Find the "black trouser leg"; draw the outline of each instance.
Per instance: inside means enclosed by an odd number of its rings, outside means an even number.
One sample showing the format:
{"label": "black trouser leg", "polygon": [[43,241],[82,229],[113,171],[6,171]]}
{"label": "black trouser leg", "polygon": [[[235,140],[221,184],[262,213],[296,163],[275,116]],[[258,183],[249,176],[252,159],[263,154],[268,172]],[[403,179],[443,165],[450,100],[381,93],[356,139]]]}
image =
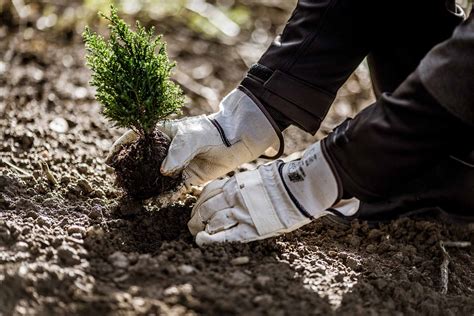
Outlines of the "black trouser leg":
{"label": "black trouser leg", "polygon": [[[374,30],[373,35],[377,35],[377,39],[372,42],[371,50],[368,56],[368,62],[374,91],[377,98],[384,92],[392,93],[417,67],[425,55],[437,44],[442,42],[451,36],[456,26],[462,22],[463,18],[462,10],[456,6],[454,0],[436,1],[429,3],[414,1],[414,5],[395,5],[390,8],[390,14],[380,14],[373,19]],[[424,9],[418,5],[426,5]]]}
{"label": "black trouser leg", "polygon": [[[365,202],[384,204],[389,203],[393,209],[410,203],[413,207],[413,202],[423,200],[427,207],[452,203],[452,207],[460,207],[460,211],[474,212],[474,173],[468,167],[449,158],[454,153],[461,157],[468,154],[474,148],[472,138],[474,134],[474,127],[453,115],[436,101],[427,91],[421,82],[418,73],[414,72],[392,95],[385,94],[374,104],[365,109],[352,120],[347,120],[323,141],[323,148],[342,184],[345,197],[356,197]],[[452,172],[442,169],[452,166]],[[441,183],[429,183],[437,178]],[[393,204],[390,200],[399,201]],[[440,175],[448,177],[444,180]]]}
{"label": "black trouser leg", "polygon": [[464,157],[459,158],[447,157],[439,162],[435,167],[431,168],[419,177],[408,181],[402,185],[398,192],[394,192],[384,199],[370,202],[361,201],[358,213],[353,217],[372,222],[376,222],[394,219],[404,215],[426,213],[434,216],[449,214],[449,219],[459,222],[473,221],[474,217],[474,157]]}

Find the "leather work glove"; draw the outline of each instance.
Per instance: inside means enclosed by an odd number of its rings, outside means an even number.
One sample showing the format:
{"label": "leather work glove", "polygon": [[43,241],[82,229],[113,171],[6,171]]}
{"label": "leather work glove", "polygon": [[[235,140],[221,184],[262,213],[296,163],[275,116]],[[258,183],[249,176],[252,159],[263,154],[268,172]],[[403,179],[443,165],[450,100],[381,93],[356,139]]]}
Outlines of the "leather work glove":
{"label": "leather work glove", "polygon": [[[212,182],[205,187],[192,212],[191,219],[188,224],[190,231],[196,238],[196,242],[200,247],[204,244],[218,242],[248,242],[268,238],[292,231],[310,222],[314,219],[330,213],[327,209],[334,205],[339,195],[337,181],[324,155],[319,142],[310,146],[301,159],[285,163],[280,160],[259,167],[255,170],[239,173],[230,178]],[[356,212],[358,208],[339,208],[347,216]]]}
{"label": "leather work glove", "polygon": [[[207,116],[203,115],[179,120],[164,121],[158,124],[158,128],[170,137],[171,142],[168,154],[161,166],[161,172],[165,175],[170,176],[179,173],[182,169],[186,185],[199,185],[224,175],[244,163],[254,160],[263,154],[274,155],[280,149],[280,138],[272,125],[265,115],[249,96],[240,90],[236,89],[226,96],[220,104],[220,110],[216,113]],[[133,141],[138,137],[134,131],[128,131],[113,144],[105,162],[109,161],[120,150],[123,145]]]}

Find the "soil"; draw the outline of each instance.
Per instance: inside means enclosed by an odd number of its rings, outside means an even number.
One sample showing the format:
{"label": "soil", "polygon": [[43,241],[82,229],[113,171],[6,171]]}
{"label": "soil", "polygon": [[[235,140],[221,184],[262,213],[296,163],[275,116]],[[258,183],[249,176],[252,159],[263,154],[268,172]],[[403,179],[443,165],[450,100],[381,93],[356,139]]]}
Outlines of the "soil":
{"label": "soil", "polygon": [[[454,225],[432,218],[404,218],[373,227],[357,220],[345,225],[327,216],[284,236],[246,244],[214,245],[202,248],[196,246],[186,227],[193,206],[199,194],[197,190],[181,196],[178,202],[163,208],[153,199],[141,202],[126,198],[114,184],[114,170],[103,162],[111,143],[124,132],[111,127],[103,118],[88,82],[90,74],[84,65],[84,50],[78,34],[74,42],[55,36],[48,41],[48,33],[34,30],[27,36],[0,25],[0,155],[0,315],[301,315],[474,315],[474,225]],[[166,38],[183,72],[192,77],[192,71],[206,62],[215,68],[201,83],[215,87],[221,97],[236,85],[247,67],[236,52],[238,46],[204,40],[195,34],[188,34],[185,27],[174,27]],[[469,247],[446,247],[449,254],[447,294],[442,294],[441,266],[446,257],[440,245],[444,241],[471,242]],[[293,129],[286,133],[287,155],[307,145],[315,139]],[[194,104],[183,109],[186,115],[211,112],[212,106],[190,93]],[[289,12],[271,8],[270,23],[284,23]],[[357,82],[362,90],[358,95],[370,95],[361,82],[367,76],[359,74],[349,80],[351,92]],[[334,108],[353,102],[359,104],[357,99],[340,96]],[[253,6],[257,15],[263,17],[265,7],[260,4]],[[335,110],[329,123],[342,120]],[[243,166],[241,170],[256,166],[254,162]],[[211,80],[220,80],[221,85],[210,85]],[[206,59],[197,53],[206,48]],[[187,46],[197,50],[186,52]]]}
{"label": "soil", "polygon": [[181,174],[174,177],[167,177],[162,175],[160,171],[160,167],[166,156],[170,145],[170,138],[156,128],[149,137],[140,137],[137,141],[124,145],[110,164],[114,169],[116,174],[116,182],[118,186],[124,189],[127,194],[136,199],[142,200],[150,198],[172,190],[176,190],[181,183],[182,178]]}

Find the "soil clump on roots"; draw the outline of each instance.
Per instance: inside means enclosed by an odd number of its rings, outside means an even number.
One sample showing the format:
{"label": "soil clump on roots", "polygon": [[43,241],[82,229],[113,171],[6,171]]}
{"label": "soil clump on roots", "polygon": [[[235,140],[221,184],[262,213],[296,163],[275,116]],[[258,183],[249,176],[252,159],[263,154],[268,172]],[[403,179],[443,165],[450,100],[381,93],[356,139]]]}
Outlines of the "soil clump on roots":
{"label": "soil clump on roots", "polygon": [[147,199],[175,189],[179,186],[182,181],[181,173],[174,177],[163,176],[160,171],[160,167],[167,154],[170,144],[170,138],[156,128],[150,137],[141,137],[134,142],[125,145],[109,165],[115,169],[116,175],[116,183],[119,187],[123,188],[130,197],[141,200]]}

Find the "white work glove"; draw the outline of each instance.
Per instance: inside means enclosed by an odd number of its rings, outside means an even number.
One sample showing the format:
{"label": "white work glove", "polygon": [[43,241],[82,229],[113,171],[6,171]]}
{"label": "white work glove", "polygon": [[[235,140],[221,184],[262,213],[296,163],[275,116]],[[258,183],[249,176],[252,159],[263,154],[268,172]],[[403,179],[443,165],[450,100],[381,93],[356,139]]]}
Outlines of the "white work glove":
{"label": "white work glove", "polygon": [[[188,224],[190,231],[196,238],[196,243],[201,246],[208,243],[219,242],[248,242],[268,238],[292,231],[310,222],[314,219],[330,213],[327,209],[334,205],[338,197],[338,185],[334,175],[328,163],[321,150],[321,146],[319,142],[310,147],[305,153],[301,159],[285,163],[280,160],[259,167],[255,170],[236,174],[231,178],[212,182],[205,187],[192,212],[191,219]],[[354,208],[345,209],[340,210],[349,216],[358,209]]]}
{"label": "white work glove", "polygon": [[[168,154],[161,166],[161,172],[165,175],[171,176],[183,170],[185,185],[199,185],[224,175],[244,163],[254,160],[263,154],[274,155],[280,147],[280,140],[272,125],[257,105],[241,90],[235,89],[220,102],[220,111],[208,116],[204,115],[178,120],[160,122],[157,127],[172,139]],[[116,141],[112,147],[106,161],[110,160],[120,149],[125,144],[134,140],[138,137],[133,131],[129,131]]]}

